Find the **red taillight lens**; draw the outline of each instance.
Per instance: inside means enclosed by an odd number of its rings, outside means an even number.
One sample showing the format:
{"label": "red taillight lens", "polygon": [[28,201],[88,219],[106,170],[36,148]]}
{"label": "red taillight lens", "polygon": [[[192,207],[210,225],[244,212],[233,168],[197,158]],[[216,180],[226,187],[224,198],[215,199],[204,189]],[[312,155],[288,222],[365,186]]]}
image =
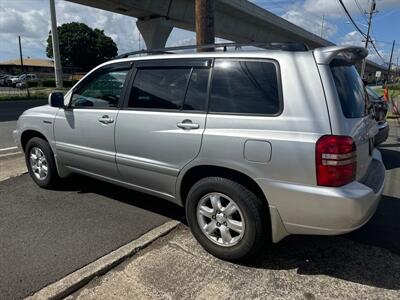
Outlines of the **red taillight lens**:
{"label": "red taillight lens", "polygon": [[356,146],[352,138],[347,136],[326,135],[321,137],[316,144],[316,166],[317,184],[323,186],[337,187],[349,183],[355,179],[356,175],[356,160],[357,162],[356,153]]}

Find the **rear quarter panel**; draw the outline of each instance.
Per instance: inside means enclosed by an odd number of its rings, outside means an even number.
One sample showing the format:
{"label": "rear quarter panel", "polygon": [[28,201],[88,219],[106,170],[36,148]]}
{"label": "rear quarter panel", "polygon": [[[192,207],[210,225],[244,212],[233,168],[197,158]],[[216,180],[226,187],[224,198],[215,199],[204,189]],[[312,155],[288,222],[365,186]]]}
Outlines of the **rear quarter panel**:
{"label": "rear quarter panel", "polygon": [[[270,56],[261,57],[277,61],[279,65],[282,89],[283,105],[283,112],[278,116],[231,115],[211,113],[207,115],[206,127],[203,137],[201,150],[197,158],[187,166],[186,166],[178,179],[178,185],[185,172],[195,165],[215,165],[233,169],[242,172],[255,180],[262,178],[273,181],[292,182],[308,185],[316,185],[315,170],[315,142],[323,135],[331,133],[328,113],[323,90],[315,61],[311,53],[293,53],[277,52]],[[244,144],[250,140],[268,142],[271,146],[270,160],[265,162],[253,162],[244,158]],[[275,205],[276,199],[268,199],[270,205]]]}
{"label": "rear quarter panel", "polygon": [[360,118],[346,118],[343,113],[338,96],[335,85],[329,65],[319,65],[319,68],[326,95],[327,104],[329,111],[332,129],[332,134],[338,135],[351,136],[356,143],[357,151],[357,174],[356,179],[361,179],[365,174],[372,159],[372,149],[370,152],[370,139],[372,139],[378,131],[377,123],[375,121],[370,115]]}

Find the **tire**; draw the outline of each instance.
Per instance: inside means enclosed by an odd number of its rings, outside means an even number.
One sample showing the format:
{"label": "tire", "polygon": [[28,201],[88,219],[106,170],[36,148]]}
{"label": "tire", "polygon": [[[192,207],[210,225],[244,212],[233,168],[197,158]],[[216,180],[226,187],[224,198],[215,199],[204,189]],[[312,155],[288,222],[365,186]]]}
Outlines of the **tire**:
{"label": "tire", "polygon": [[[267,248],[265,247],[271,240],[270,220],[269,214],[265,200],[259,198],[250,190],[239,183],[226,178],[218,177],[208,177],[200,180],[192,186],[188,194],[186,204],[186,217],[190,228],[194,236],[204,249],[213,255],[224,260],[235,261],[245,261],[252,260],[260,255]],[[238,207],[235,219],[244,221],[244,229],[240,235],[236,232],[228,229],[230,237],[236,235],[232,240],[239,239],[234,242],[227,242],[232,244],[223,245],[222,232],[226,230],[218,221],[215,215],[211,216],[219,227],[211,236],[203,231],[202,227],[205,228],[203,221],[212,223],[213,219],[203,216],[198,209],[204,202],[207,207],[207,215],[212,210],[214,214],[215,209],[210,207],[211,200],[207,203],[207,197],[218,197],[219,194],[221,203],[231,201]],[[220,219],[229,227],[231,222],[227,216],[227,219]],[[219,216],[223,213],[224,216],[228,215],[220,211]],[[223,221],[228,219],[228,223]],[[223,199],[227,197],[230,199]]]}
{"label": "tire", "polygon": [[[53,153],[48,142],[43,139],[38,137],[34,137],[29,140],[26,146],[25,151],[25,158],[27,167],[30,175],[34,182],[41,187],[45,188],[49,188],[55,186],[59,179],[57,171]],[[41,163],[41,167],[44,171],[46,165],[47,169],[46,175],[42,178],[38,178],[39,173],[36,167],[36,172],[31,162],[31,152],[35,152],[36,149],[39,149],[43,155],[45,159]],[[40,154],[38,157],[42,157]]]}

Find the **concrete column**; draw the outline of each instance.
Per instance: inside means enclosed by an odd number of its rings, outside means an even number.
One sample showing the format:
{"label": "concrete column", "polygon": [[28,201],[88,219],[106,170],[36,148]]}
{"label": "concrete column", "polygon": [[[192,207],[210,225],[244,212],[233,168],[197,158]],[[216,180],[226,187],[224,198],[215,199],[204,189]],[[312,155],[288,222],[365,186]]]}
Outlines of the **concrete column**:
{"label": "concrete column", "polygon": [[164,17],[158,17],[154,18],[142,20],[138,20],[136,23],[139,30],[143,38],[146,45],[147,49],[155,49],[164,48],[166,44],[168,38],[173,28],[172,22],[168,20]]}

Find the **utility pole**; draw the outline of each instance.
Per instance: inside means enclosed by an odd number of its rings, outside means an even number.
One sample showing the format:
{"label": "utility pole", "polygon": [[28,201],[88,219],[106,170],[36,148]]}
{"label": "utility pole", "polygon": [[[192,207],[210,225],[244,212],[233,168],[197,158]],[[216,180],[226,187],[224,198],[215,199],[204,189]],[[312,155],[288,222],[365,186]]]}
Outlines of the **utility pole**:
{"label": "utility pole", "polygon": [[[195,0],[195,16],[196,38],[196,45],[198,46],[210,44],[214,44],[215,42],[214,16],[215,10],[215,4],[214,0]],[[198,47],[197,51],[200,52],[212,51],[214,49],[204,49],[206,48],[200,49]]]}
{"label": "utility pole", "polygon": [[55,4],[54,0],[49,0],[50,2],[51,27],[52,41],[53,54],[54,62],[55,75],[56,87],[58,88],[62,88],[63,86],[62,70],[60,53],[59,48],[58,32],[57,28],[56,13]]}
{"label": "utility pole", "polygon": [[19,75],[23,75],[24,67],[23,60],[22,49],[21,42],[21,38],[22,37],[18,36],[19,46],[20,60],[21,70],[21,74]]}
{"label": "utility pole", "polygon": [[[372,0],[371,3],[368,19],[368,27],[366,39],[365,44],[365,48],[368,49],[368,45],[370,38],[370,31],[372,19],[373,13],[375,12],[376,4],[375,0]],[[361,78],[365,78],[364,77],[366,62],[366,58],[365,58],[362,63],[361,72],[360,74]]]}
{"label": "utility pole", "polygon": [[320,37],[323,38],[324,25],[325,19],[325,15],[323,15],[322,18],[321,28],[321,32]]}
{"label": "utility pole", "polygon": [[[24,69],[23,56],[22,51],[21,38],[22,37],[18,36],[19,46],[20,57],[21,71],[21,75],[25,74],[24,73]],[[27,78],[25,78],[26,82],[27,94],[28,98],[30,98],[29,86],[27,85],[29,84]]]}
{"label": "utility pole", "polygon": [[390,58],[388,70],[388,80],[390,80],[390,75],[392,63],[393,54],[395,45],[395,41],[394,39],[392,46]]}

